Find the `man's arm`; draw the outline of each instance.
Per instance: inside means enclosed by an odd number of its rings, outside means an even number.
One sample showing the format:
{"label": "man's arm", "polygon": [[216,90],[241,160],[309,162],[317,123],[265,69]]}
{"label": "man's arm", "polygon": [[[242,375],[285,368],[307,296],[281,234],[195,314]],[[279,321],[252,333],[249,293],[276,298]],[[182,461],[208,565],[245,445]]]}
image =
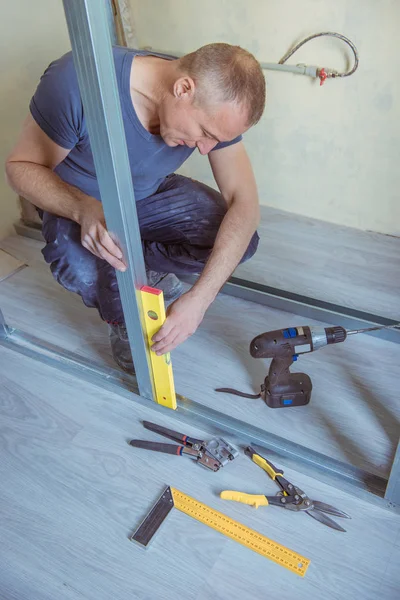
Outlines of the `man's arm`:
{"label": "man's arm", "polygon": [[163,354],[170,351],[195,332],[202,320],[207,309],[241,260],[256,229],[260,218],[258,197],[255,179],[250,162],[243,144],[240,142],[209,154],[209,159],[216,182],[228,206],[228,210],[222,222],[211,254],[200,277],[191,290],[170,306],[166,323],[153,338],[154,344],[152,348],[157,354]]}
{"label": "man's arm", "polygon": [[228,205],[228,211],[220,226],[211,255],[199,279],[193,287],[193,292],[209,306],[241,260],[259,223],[260,215],[258,196],[256,184],[250,161],[242,141],[239,143],[208,154],[215,181]]}
{"label": "man's arm", "polygon": [[111,265],[120,270],[127,269],[122,261],[122,252],[114,242],[106,230],[102,205],[98,200],[82,192],[77,188],[62,181],[52,170],[67,157],[70,151],[60,146],[53,141],[42,131],[30,114],[24,123],[21,135],[6,161],[6,174],[8,183],[17,193],[45,211],[73,220],[81,225],[81,244],[95,255],[108,261]]}

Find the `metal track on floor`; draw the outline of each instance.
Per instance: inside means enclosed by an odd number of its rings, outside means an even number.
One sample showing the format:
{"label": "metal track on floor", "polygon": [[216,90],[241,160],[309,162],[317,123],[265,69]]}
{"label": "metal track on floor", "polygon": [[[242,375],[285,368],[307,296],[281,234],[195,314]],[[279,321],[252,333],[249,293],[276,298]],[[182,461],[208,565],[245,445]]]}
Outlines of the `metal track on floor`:
{"label": "metal track on floor", "polygon": [[[347,329],[358,329],[376,326],[388,326],[397,325],[397,321],[373,314],[309,297],[232,276],[223,287],[221,292],[241,299],[292,313],[308,319],[316,320],[329,325],[339,325]],[[371,335],[390,342],[400,343],[400,329],[382,329],[377,331],[368,332],[364,335]],[[184,282],[191,284],[195,283],[197,276],[179,276]]]}
{"label": "metal track on floor", "polygon": [[286,466],[297,470],[335,487],[383,507],[392,509],[400,513],[400,505],[392,502],[397,496],[397,479],[393,478],[390,487],[392,492],[388,498],[388,480],[367,471],[329,457],[313,450],[210,408],[181,395],[177,394],[178,410],[171,411],[140,396],[136,378],[113,368],[103,366],[81,356],[6,325],[0,310],[0,345],[90,383],[111,391],[149,408],[179,419],[193,426],[227,437],[238,446],[243,448],[249,444],[268,451],[272,460],[284,459]]}

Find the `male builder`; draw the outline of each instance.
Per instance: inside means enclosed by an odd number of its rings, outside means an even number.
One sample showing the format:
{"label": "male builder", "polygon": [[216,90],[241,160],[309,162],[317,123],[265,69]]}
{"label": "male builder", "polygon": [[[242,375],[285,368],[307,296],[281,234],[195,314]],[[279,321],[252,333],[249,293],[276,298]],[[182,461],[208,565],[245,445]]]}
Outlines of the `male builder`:
{"label": "male builder", "polygon": [[[166,300],[175,300],[169,307],[167,320],[154,339],[153,351],[162,354],[170,351],[196,331],[207,309],[238,263],[251,257],[257,249],[258,240],[256,229],[259,218],[257,190],[251,166],[240,136],[260,119],[265,106],[265,80],[259,64],[251,54],[237,46],[217,42],[178,59],[120,47],[113,48],[114,59],[146,268],[150,285],[163,289]],[[47,243],[42,252],[56,280],[68,290],[78,293],[88,307],[96,307],[102,319],[109,323],[112,352],[117,363],[127,371],[134,368],[126,333],[115,270],[125,271],[126,267],[121,250],[106,228],[102,206],[72,54],[68,53],[47,68],[30,103],[30,111],[19,139],[7,160],[6,169],[8,181],[14,190],[36,206],[43,220],[43,235]],[[196,148],[208,157],[219,192],[201,183],[174,173]],[[177,274],[200,273],[197,283],[184,295]]]}

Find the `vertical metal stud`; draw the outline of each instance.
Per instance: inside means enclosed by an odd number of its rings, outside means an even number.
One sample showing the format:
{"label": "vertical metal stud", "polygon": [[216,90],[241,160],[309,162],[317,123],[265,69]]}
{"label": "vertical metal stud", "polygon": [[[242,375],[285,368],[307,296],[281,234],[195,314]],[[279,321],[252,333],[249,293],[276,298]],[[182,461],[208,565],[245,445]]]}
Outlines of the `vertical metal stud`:
{"label": "vertical metal stud", "polygon": [[117,278],[140,394],[147,398],[154,399],[154,386],[151,372],[149,350],[144,336],[143,317],[140,293],[140,288],[147,283],[140,233],[121,111],[119,95],[115,72],[106,3],[95,0],[63,0],[69,34],[84,108],[107,227],[117,239],[129,266],[125,273],[117,272]]}

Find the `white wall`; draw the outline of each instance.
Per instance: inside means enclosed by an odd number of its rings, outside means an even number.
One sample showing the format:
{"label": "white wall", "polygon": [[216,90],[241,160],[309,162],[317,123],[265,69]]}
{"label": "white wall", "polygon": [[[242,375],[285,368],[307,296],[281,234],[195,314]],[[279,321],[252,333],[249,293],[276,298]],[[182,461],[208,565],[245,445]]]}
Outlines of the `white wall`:
{"label": "white wall", "polygon": [[[21,124],[28,112],[29,101],[41,75],[49,63],[70,49],[68,34],[61,0],[41,0],[37,3],[30,0],[15,0],[3,4],[1,9],[0,30],[0,162],[2,173],[4,172],[3,166],[7,155],[15,141]],[[4,176],[0,176],[0,239],[13,231],[13,223],[19,216],[16,195],[6,184]]]}
{"label": "white wall", "polygon": [[[169,51],[188,52],[204,44],[216,41],[238,44],[252,51],[261,62],[277,62],[293,44],[313,33],[330,30],[342,33],[354,41],[360,53],[359,70],[349,78],[327,81],[324,86],[306,77],[282,73],[266,72],[268,84],[268,106],[261,123],[246,135],[246,145],[254,167],[263,204],[345,225],[396,235],[400,235],[400,169],[398,165],[400,136],[400,58],[399,44],[400,0],[270,0],[183,0],[129,0],[138,45]],[[294,64],[301,62],[343,70],[346,66],[347,47],[339,41],[323,38],[311,42],[297,52],[288,62]],[[182,171],[209,182],[211,177],[206,160],[197,156],[188,162]]]}

